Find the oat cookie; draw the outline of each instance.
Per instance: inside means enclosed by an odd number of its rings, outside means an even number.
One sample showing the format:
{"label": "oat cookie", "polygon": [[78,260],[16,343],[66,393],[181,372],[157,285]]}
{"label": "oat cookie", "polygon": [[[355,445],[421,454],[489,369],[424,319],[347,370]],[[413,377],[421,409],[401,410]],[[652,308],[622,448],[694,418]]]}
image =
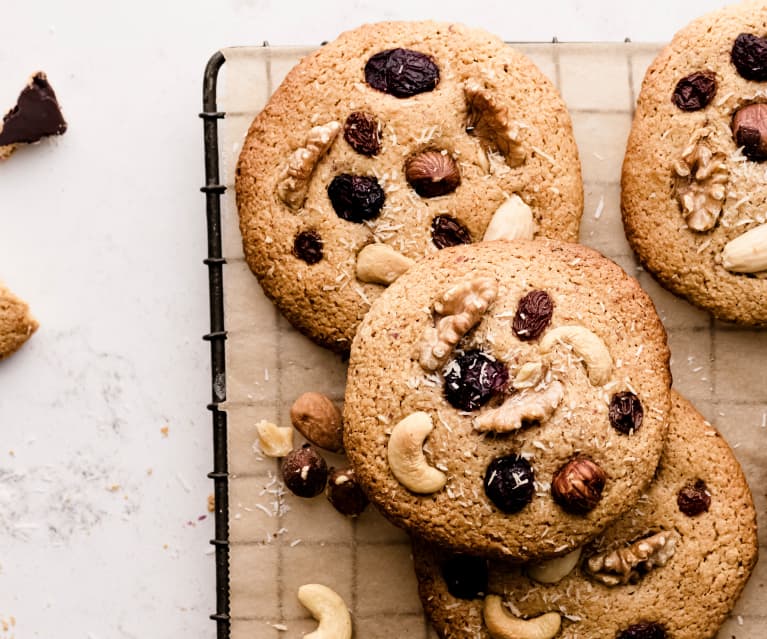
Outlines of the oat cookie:
{"label": "oat cookie", "polygon": [[[533,620],[546,613],[555,614],[537,621],[527,621],[528,626],[561,623],[560,633],[533,635],[561,639],[705,639],[715,636],[751,574],[757,557],[756,514],[746,479],[726,442],[685,399],[673,392],[670,430],[655,482],[630,511],[568,561],[531,564],[523,567],[469,557],[455,557],[421,541],[414,542],[414,556],[421,597],[428,616],[443,639],[470,637],[490,639],[493,624],[517,623],[511,615]],[[508,606],[508,613],[498,614],[498,600],[486,596],[498,595]]]}
{"label": "oat cookie", "polygon": [[361,325],[352,347],[344,410],[344,446],[360,482],[373,503],[396,524],[455,550],[522,559],[563,554],[594,537],[638,498],[651,479],[660,455],[667,426],[670,380],[665,332],[647,294],[618,266],[587,247],[548,240],[491,242],[447,249],[420,262],[399,279],[376,301]]}
{"label": "oat cookie", "polygon": [[622,188],[623,219],[628,238],[643,264],[665,287],[722,319],[750,325],[767,325],[767,96],[767,2],[737,4],[704,16],[680,31],[649,68],[643,83],[623,165]]}
{"label": "oat cookie", "polygon": [[38,322],[30,315],[28,305],[17,297],[0,282],[0,360],[12,354],[22,346],[38,328]]}
{"label": "oat cookie", "polygon": [[379,294],[417,259],[451,245],[501,237],[545,237],[576,241],[583,202],[580,166],[569,116],[557,91],[530,60],[489,33],[455,24],[428,22],[392,22],[366,25],[344,34],[307,57],[293,69],[249,129],[236,170],[237,200],[246,259],[269,296],[294,325],[319,343],[341,352],[347,352],[359,321]]}

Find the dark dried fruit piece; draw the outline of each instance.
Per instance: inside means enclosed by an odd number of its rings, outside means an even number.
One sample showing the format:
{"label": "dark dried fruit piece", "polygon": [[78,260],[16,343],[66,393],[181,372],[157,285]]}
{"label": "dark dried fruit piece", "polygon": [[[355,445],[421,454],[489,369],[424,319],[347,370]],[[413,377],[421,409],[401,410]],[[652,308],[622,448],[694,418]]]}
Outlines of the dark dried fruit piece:
{"label": "dark dried fruit piece", "polygon": [[467,555],[455,555],[444,562],[441,567],[441,571],[449,592],[454,597],[469,600],[482,597],[487,593],[488,583],[488,571],[487,560]]}
{"label": "dark dried fruit piece", "polygon": [[16,105],[6,113],[0,126],[0,146],[4,146],[19,143],[33,143],[47,136],[63,134],[67,129],[67,124],[64,119],[54,91],[43,72],[37,72],[32,77],[19,96]]}
{"label": "dark dried fruit piece", "polygon": [[672,96],[673,103],[681,110],[690,112],[699,110],[705,108],[711,101],[716,93],[717,87],[716,77],[714,73],[709,71],[702,71],[693,73],[683,78],[677,83]]}
{"label": "dark dried fruit piece", "polygon": [[464,244],[470,244],[472,240],[468,230],[456,220],[452,217],[447,215],[438,215],[433,220],[431,226],[432,241],[438,249]]}
{"label": "dark dried fruit piece", "polygon": [[614,428],[623,434],[629,434],[638,430],[643,422],[643,408],[640,400],[634,393],[627,391],[614,394],[611,399],[608,412],[609,421]]}
{"label": "dark dried fruit piece", "polygon": [[512,514],[522,510],[532,499],[535,490],[533,469],[528,461],[522,457],[514,454],[494,459],[487,468],[484,480],[484,487],[486,495],[501,511]]}
{"label": "dark dried fruit piece", "polygon": [[763,81],[767,80],[767,39],[759,37],[755,35],[743,33],[739,35],[736,39],[731,52],[731,60],[740,75],[747,80],[758,81]]}
{"label": "dark dried fruit piece", "polygon": [[352,222],[359,223],[373,219],[378,216],[385,201],[385,194],[375,177],[349,174],[340,174],[333,179],[327,190],[330,200],[337,215],[341,218]]}
{"label": "dark dried fruit piece", "polygon": [[471,411],[479,408],[486,403],[496,394],[503,392],[507,385],[509,377],[507,367],[501,362],[480,350],[470,350],[451,361],[445,369],[444,378],[444,387],[445,397],[451,405],[460,410]]}
{"label": "dark dried fruit piece", "polygon": [[353,517],[360,515],[368,504],[368,499],[358,483],[353,469],[331,469],[327,486],[326,495],[331,504],[342,514]]}
{"label": "dark dried fruit piece", "polygon": [[284,458],[281,467],[283,480],[288,488],[295,494],[300,497],[310,498],[320,494],[325,489],[328,473],[326,462],[310,444],[304,444],[301,448],[295,449]]}
{"label": "dark dried fruit piece", "polygon": [[400,98],[406,98],[421,93],[433,90],[439,82],[440,76],[439,69],[433,59],[428,55],[412,50],[400,48],[396,48],[383,51],[372,56],[368,61],[365,67],[365,80],[373,88]]}
{"label": "dark dried fruit piece", "polygon": [[697,479],[694,484],[689,484],[680,490],[677,497],[677,503],[680,511],[689,517],[693,517],[708,511],[711,503],[711,497],[703,480]]}
{"label": "dark dried fruit piece", "polygon": [[405,175],[408,182],[421,197],[428,198],[443,196],[453,192],[460,184],[461,180],[458,165],[449,153],[434,149],[430,149],[409,157],[405,164]]}
{"label": "dark dried fruit piece", "polygon": [[379,151],[381,146],[380,131],[380,126],[378,121],[372,114],[364,112],[353,112],[347,118],[344,125],[344,138],[351,147],[357,152],[363,155],[370,156],[375,156]]}
{"label": "dark dried fruit piece", "polygon": [[296,257],[311,265],[315,264],[322,260],[323,256],[323,243],[319,234],[316,231],[310,230],[308,231],[302,231],[296,235],[294,241],[293,252]]}
{"label": "dark dried fruit piece", "polygon": [[759,162],[767,160],[767,104],[755,103],[743,107],[734,114],[732,122],[732,130],[736,144],[743,147],[743,154],[750,159]]}
{"label": "dark dried fruit piece", "polygon": [[567,463],[554,474],[551,485],[551,490],[554,500],[567,512],[579,515],[584,515],[594,509],[601,499],[606,480],[606,476],[604,472],[597,464],[587,457],[577,457]]}
{"label": "dark dried fruit piece", "polygon": [[554,306],[553,299],[543,290],[533,290],[520,300],[512,325],[513,332],[521,341],[530,341],[538,338],[548,326],[552,317]]}
{"label": "dark dried fruit piece", "polygon": [[632,625],[618,635],[616,639],[667,639],[667,634],[665,628],[660,624],[656,622],[642,622]]}

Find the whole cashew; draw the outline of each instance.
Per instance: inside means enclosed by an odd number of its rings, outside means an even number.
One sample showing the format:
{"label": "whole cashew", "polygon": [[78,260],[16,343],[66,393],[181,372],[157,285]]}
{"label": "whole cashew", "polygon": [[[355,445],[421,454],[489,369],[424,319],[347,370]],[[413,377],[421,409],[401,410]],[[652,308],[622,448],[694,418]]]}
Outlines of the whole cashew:
{"label": "whole cashew", "polygon": [[601,386],[609,380],[612,370],[612,359],[609,351],[602,339],[588,329],[575,325],[557,327],[550,331],[541,339],[540,346],[541,353],[548,353],[559,343],[569,345],[577,356],[583,359],[588,371],[589,379],[592,385]]}
{"label": "whole cashew", "polygon": [[423,494],[433,493],[443,488],[447,480],[446,475],[437,469],[429,466],[424,456],[422,448],[425,439],[433,429],[433,424],[431,418],[427,413],[418,411],[403,419],[392,430],[388,445],[388,461],[392,472],[399,482],[414,493]]}
{"label": "whole cashew", "polygon": [[485,598],[484,609],[484,620],[492,639],[553,639],[560,629],[562,619],[558,613],[550,612],[527,620],[521,619],[510,614],[503,608],[501,598],[496,595],[489,595]]}
{"label": "whole cashew", "polygon": [[306,607],[315,619],[319,622],[316,630],[304,636],[304,639],[352,639],[352,624],[350,614],[344,601],[339,595],[329,588],[320,584],[305,584],[299,588],[297,596],[302,605]]}
{"label": "whole cashew", "polygon": [[527,570],[528,576],[539,583],[550,584],[558,583],[574,569],[580,558],[582,549],[579,548],[563,556],[530,565]]}

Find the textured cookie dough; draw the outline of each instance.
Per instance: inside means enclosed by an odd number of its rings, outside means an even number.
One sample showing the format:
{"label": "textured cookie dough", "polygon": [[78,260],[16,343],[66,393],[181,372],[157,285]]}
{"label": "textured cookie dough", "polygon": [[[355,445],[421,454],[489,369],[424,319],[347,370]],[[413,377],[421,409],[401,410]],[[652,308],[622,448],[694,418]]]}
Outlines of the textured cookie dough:
{"label": "textured cookie dough", "polygon": [[38,322],[30,315],[28,305],[17,297],[0,282],[0,360],[12,354],[24,344],[38,328]]}
{"label": "textured cookie dough", "polygon": [[[670,381],[666,335],[650,299],[621,268],[587,247],[548,240],[508,242],[502,241],[446,249],[418,263],[386,290],[363,321],[352,346],[344,409],[344,448],[372,502],[395,524],[455,550],[522,559],[544,555],[560,555],[588,541],[633,504],[650,482],[659,459],[667,426]],[[405,488],[392,472],[387,456],[392,431],[403,419],[421,411],[429,417],[434,429],[427,433],[422,455],[431,469],[445,474],[444,487],[421,495]],[[476,324],[432,372],[422,367],[423,339],[433,334],[436,318],[433,309],[446,290],[480,279],[486,286],[475,288],[459,311],[483,300],[489,303]],[[509,378],[502,391],[477,410],[458,410],[445,399],[444,372],[455,373],[457,353],[478,348],[506,366]],[[588,457],[606,473],[604,491],[587,514],[570,514],[552,500],[551,485],[554,473],[576,456]],[[490,461],[512,453],[527,459],[535,474],[531,500],[516,514],[504,514],[486,495],[483,484]],[[533,291],[545,291],[554,303],[550,323],[539,322],[533,331],[538,337],[524,341],[515,336],[515,326],[528,338],[514,319],[521,299]],[[607,410],[614,395],[633,391],[642,403],[644,418],[638,430],[622,432],[611,425]],[[451,315],[450,326],[461,332],[472,322],[462,323],[472,313]],[[514,422],[519,413],[517,401],[525,407],[521,429]],[[493,413],[507,395],[505,418]],[[405,424],[423,426],[424,419],[416,416]],[[437,304],[444,313],[455,311],[449,304]],[[609,362],[590,341],[605,349]],[[428,429],[410,430],[414,438]],[[542,411],[532,410],[540,399]]]}
{"label": "textured cookie dough", "polygon": [[[513,613],[528,618],[552,611],[562,615],[562,629],[556,639],[614,639],[634,624],[661,624],[666,634],[633,634],[628,637],[665,637],[676,639],[707,639],[715,636],[750,576],[757,557],[756,513],[745,477],[726,442],[685,399],[672,392],[672,411],[667,443],[659,465],[657,479],[636,505],[583,551],[579,564],[557,584],[541,584],[525,574],[529,568],[489,561],[488,593],[499,594]],[[414,542],[414,556],[423,606],[442,639],[464,638],[491,639],[483,620],[483,598],[459,599],[449,594],[441,567],[449,555],[423,542]],[[674,549],[664,566],[656,566],[631,584],[608,586],[588,576],[584,566],[592,555],[625,547],[646,535],[665,531],[676,538]],[[679,491],[703,479],[710,501],[708,510],[691,517],[681,512],[678,503]]]}
{"label": "textured cookie dough", "polygon": [[[369,24],[344,34],[307,57],[293,69],[249,129],[236,170],[236,189],[245,256],[267,294],[294,325],[319,343],[341,352],[348,351],[359,321],[386,285],[358,279],[357,256],[370,243],[384,243],[405,259],[386,258],[396,263],[395,276],[409,261],[437,251],[431,233],[433,219],[450,215],[464,227],[452,233],[474,242],[481,240],[495,210],[515,193],[532,209],[536,236],[577,241],[583,198],[580,165],[569,116],[555,88],[529,59],[486,32],[454,24],[427,22]],[[434,89],[401,99],[378,90],[366,82],[365,65],[373,55],[394,48],[406,48],[431,56],[439,69],[439,81]],[[329,199],[328,188],[334,178],[343,173],[375,177],[386,197],[379,215],[360,224],[338,217]],[[423,198],[416,190],[431,191],[420,170],[425,166],[448,176],[446,189],[455,187],[454,167],[460,173],[460,184],[449,194]],[[372,129],[360,114],[352,118],[361,151],[375,150],[376,126],[380,127],[380,148],[374,156],[357,152],[346,138],[347,119],[352,113],[373,115]],[[406,178],[407,161],[418,153],[436,150],[421,166],[410,167],[415,187]],[[470,101],[479,119],[470,133],[466,130]],[[296,256],[295,242],[300,233],[306,260]],[[488,145],[484,134],[504,139]]]}
{"label": "textured cookie dough", "polygon": [[[748,80],[740,75],[730,56],[739,34],[767,35],[767,2],[750,2],[721,9],[698,19],[679,32],[648,69],[641,90],[624,160],[622,180],[622,210],[627,237],[645,267],[668,289],[719,318],[749,325],[767,325],[767,228],[762,227],[767,221],[767,164],[747,158],[731,129],[734,114],[745,105],[765,102],[767,82]],[[749,246],[761,255],[761,273],[733,272],[725,251],[727,244],[759,226],[762,231]],[[684,110],[671,99],[680,80],[677,102],[692,110]]]}

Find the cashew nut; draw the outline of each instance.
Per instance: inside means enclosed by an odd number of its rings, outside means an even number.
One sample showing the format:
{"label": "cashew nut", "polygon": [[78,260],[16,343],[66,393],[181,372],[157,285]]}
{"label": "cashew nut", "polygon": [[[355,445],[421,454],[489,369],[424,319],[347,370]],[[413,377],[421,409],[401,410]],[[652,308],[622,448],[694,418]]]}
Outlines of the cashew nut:
{"label": "cashew nut", "polygon": [[559,582],[571,572],[577,564],[580,558],[582,549],[579,548],[563,556],[546,561],[530,565],[527,570],[528,576],[539,583],[552,584]]}
{"label": "cashew nut", "polygon": [[387,244],[375,243],[366,246],[358,253],[356,267],[356,275],[357,279],[364,282],[388,285],[395,281],[399,276],[410,268],[414,261],[398,252]]}
{"label": "cashew nut", "polygon": [[399,482],[414,493],[423,494],[433,493],[443,488],[447,480],[446,475],[437,469],[429,466],[423,452],[422,447],[426,438],[433,429],[433,423],[431,418],[427,413],[418,411],[403,419],[392,430],[388,445],[388,459],[390,468],[393,474]]}
{"label": "cashew nut", "polygon": [[729,271],[739,273],[756,273],[767,271],[767,224],[763,224],[750,230],[727,243],[722,253],[723,267]]}
{"label": "cashew nut", "polygon": [[523,239],[530,240],[534,238],[535,227],[531,209],[518,195],[512,194],[510,198],[501,204],[495,212],[484,234],[483,241],[488,241],[501,239],[508,240]]}
{"label": "cashew nut", "polygon": [[561,619],[559,613],[553,612],[546,613],[537,617],[525,620],[509,614],[503,607],[501,598],[496,595],[488,595],[485,599],[483,615],[489,633],[493,639],[553,639],[560,629]]}
{"label": "cashew nut", "polygon": [[293,448],[293,429],[290,427],[279,427],[265,420],[262,420],[256,424],[260,448],[263,453],[270,457],[285,457]]}
{"label": "cashew nut", "polygon": [[352,639],[352,626],[351,617],[344,601],[339,595],[329,588],[320,584],[305,584],[299,588],[297,596],[302,605],[306,607],[319,623],[315,631],[304,636],[304,639]]}
{"label": "cashew nut", "polygon": [[489,432],[504,433],[520,429],[526,424],[534,422],[541,423],[549,419],[561,402],[564,395],[564,386],[558,381],[553,381],[545,390],[525,392],[513,395],[498,408],[490,410],[475,419],[474,428],[481,432]]}
{"label": "cashew nut", "polygon": [[583,360],[587,368],[589,379],[592,385],[601,386],[609,380],[612,370],[612,359],[609,351],[603,340],[590,330],[580,326],[572,325],[562,326],[551,330],[541,339],[540,346],[541,353],[548,353],[559,343],[569,346],[575,354]]}

